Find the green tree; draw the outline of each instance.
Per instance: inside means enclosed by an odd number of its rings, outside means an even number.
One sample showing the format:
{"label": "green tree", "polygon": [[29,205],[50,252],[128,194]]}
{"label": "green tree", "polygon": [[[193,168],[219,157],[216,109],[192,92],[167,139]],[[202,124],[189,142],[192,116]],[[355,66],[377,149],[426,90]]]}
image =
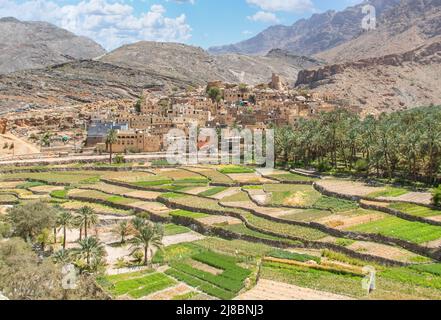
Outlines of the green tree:
{"label": "green tree", "polygon": [[131,227],[128,221],[123,221],[116,225],[117,226],[113,229],[113,233],[121,237],[121,244],[124,244],[126,241],[126,237],[132,233]]}
{"label": "green tree", "polygon": [[46,132],[41,136],[40,141],[41,146],[46,147],[50,147],[51,143],[52,135],[50,132]]}
{"label": "green tree", "polygon": [[14,235],[21,237],[27,241],[31,241],[35,240],[36,236],[43,232],[44,229],[51,229],[55,223],[56,215],[56,211],[54,208],[43,202],[39,201],[40,202],[32,202],[14,207],[8,210],[8,217],[11,223]]}
{"label": "green tree", "polygon": [[149,253],[152,258],[154,249],[162,249],[162,240],[164,233],[162,225],[156,224],[152,224],[148,223],[140,229],[133,239],[133,243],[132,248],[133,249],[132,254],[138,250],[143,250],[144,254],[144,265],[147,266],[149,261]]}

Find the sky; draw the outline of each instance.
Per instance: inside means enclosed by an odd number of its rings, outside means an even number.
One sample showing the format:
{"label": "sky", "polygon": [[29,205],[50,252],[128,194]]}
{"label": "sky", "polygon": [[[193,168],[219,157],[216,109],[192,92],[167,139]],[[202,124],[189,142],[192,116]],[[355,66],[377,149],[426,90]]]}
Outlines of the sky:
{"label": "sky", "polygon": [[330,9],[341,10],[350,5],[360,2],[362,0],[63,0],[59,1],[51,0],[0,0],[0,17],[14,17],[20,20],[33,21],[46,21],[80,35],[91,38],[110,51],[122,45],[142,40],[179,42],[206,48],[213,46],[235,43],[250,38],[272,25],[279,24],[290,25],[299,19],[309,17],[313,14],[323,12]]}

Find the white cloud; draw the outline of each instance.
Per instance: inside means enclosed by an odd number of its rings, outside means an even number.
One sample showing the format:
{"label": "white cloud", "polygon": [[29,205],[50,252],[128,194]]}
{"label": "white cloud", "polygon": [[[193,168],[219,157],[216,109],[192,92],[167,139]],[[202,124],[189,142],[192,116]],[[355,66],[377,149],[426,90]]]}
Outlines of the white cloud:
{"label": "white cloud", "polygon": [[294,12],[298,12],[305,11],[313,9],[313,4],[311,0],[246,0],[247,3],[255,5],[266,11],[272,11],[274,12],[279,11]]}
{"label": "white cloud", "polygon": [[248,16],[247,18],[252,21],[256,22],[273,23],[278,23],[279,21],[277,17],[274,13],[262,11],[259,11],[252,16]]}
{"label": "white cloud", "polygon": [[188,25],[184,14],[174,18],[167,17],[165,8],[161,5],[153,4],[148,11],[138,16],[134,15],[134,8],[130,5],[109,0],[85,0],[73,5],[60,5],[50,0],[30,0],[20,3],[10,0],[0,0],[0,17],[12,16],[22,20],[32,20],[47,21],[77,34],[89,37],[103,45],[106,49],[110,50],[122,45],[142,40],[186,42],[191,36],[191,27]]}

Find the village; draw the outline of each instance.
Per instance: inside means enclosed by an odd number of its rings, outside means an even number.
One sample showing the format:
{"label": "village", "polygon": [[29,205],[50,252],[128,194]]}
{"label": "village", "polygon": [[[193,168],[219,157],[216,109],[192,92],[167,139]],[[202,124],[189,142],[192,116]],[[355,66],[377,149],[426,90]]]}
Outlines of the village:
{"label": "village", "polygon": [[144,90],[138,100],[111,100],[86,104],[77,107],[55,108],[46,111],[32,109],[8,114],[0,121],[1,143],[4,147],[1,153],[4,158],[23,155],[42,154],[57,156],[73,154],[99,154],[110,151],[105,138],[112,128],[117,132],[117,140],[112,147],[114,153],[148,153],[164,151],[166,147],[164,137],[171,129],[180,129],[187,133],[191,126],[202,128],[231,128],[257,130],[264,130],[271,126],[291,126],[301,119],[312,118],[322,112],[329,112],[341,107],[341,103],[334,94],[323,94],[291,89],[278,74],[273,74],[270,83],[251,86],[244,84],[230,84],[219,81],[211,82],[205,87],[167,91],[159,89]]}

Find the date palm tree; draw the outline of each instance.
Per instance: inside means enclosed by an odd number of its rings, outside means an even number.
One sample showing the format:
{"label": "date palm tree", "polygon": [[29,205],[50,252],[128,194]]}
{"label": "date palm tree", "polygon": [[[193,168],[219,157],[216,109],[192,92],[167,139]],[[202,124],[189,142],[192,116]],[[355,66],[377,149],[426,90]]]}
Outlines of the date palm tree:
{"label": "date palm tree", "polygon": [[110,153],[109,159],[109,163],[112,164],[113,148],[113,143],[114,145],[117,141],[117,132],[115,129],[111,129],[107,134],[106,140],[106,144],[109,148],[109,155]]}
{"label": "date palm tree", "polygon": [[92,208],[88,206],[85,206],[79,209],[79,220],[82,221],[82,225],[84,226],[84,235],[86,239],[88,236],[88,228],[98,223],[99,220],[97,215],[93,209],[94,208]]}
{"label": "date palm tree", "polygon": [[63,210],[59,212],[57,219],[57,225],[61,227],[63,230],[63,250],[67,249],[66,248],[66,232],[67,228],[69,228],[74,225],[74,216],[69,212],[65,210]]}
{"label": "date palm tree", "polygon": [[77,259],[84,260],[88,269],[90,270],[92,265],[101,260],[105,256],[106,252],[104,247],[98,239],[94,237],[87,237],[80,241],[79,242],[79,247],[72,250],[73,254]]}
{"label": "date palm tree", "polygon": [[128,221],[125,221],[121,222],[112,230],[114,234],[115,234],[121,237],[121,239],[120,243],[123,244],[126,242],[126,238],[131,232],[131,227]]}
{"label": "date palm tree", "polygon": [[154,224],[148,223],[139,230],[138,234],[134,236],[132,248],[133,249],[132,254],[138,250],[143,250],[144,254],[144,265],[147,266],[149,261],[149,253],[150,255],[150,259],[153,255],[153,249],[162,249],[163,244],[162,243],[164,232],[162,225],[158,224]]}

